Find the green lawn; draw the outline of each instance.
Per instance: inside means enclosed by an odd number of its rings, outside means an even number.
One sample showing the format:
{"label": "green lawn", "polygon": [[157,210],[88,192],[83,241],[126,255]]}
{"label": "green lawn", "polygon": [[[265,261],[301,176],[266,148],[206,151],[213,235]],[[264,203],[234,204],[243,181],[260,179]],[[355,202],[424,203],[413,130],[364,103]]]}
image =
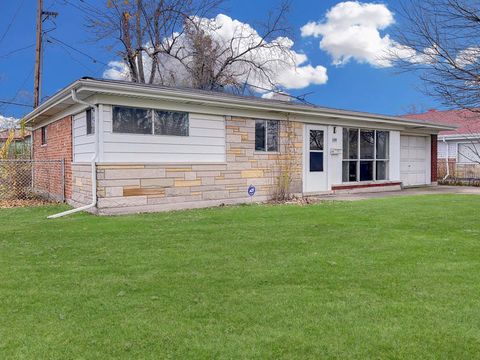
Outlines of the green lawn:
{"label": "green lawn", "polygon": [[480,359],[480,196],[440,195],[380,199],[347,203],[325,203],[308,206],[242,206],[170,213],[114,217],[98,217],[82,214],[55,220],[45,220],[46,216],[66,208],[56,207],[0,210],[0,359],[199,359],[283,358],[288,359]]}

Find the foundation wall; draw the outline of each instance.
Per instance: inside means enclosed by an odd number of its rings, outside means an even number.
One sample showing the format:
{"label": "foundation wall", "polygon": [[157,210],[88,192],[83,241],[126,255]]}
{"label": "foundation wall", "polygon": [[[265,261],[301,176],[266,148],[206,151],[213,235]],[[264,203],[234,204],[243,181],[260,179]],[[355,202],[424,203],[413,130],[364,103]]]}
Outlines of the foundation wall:
{"label": "foundation wall", "polygon": [[68,199],[68,203],[73,206],[77,207],[86,205],[91,203],[93,199],[92,194],[92,179],[91,181],[92,169],[91,164],[85,163],[73,163],[71,169],[72,167],[72,195],[71,199]]}

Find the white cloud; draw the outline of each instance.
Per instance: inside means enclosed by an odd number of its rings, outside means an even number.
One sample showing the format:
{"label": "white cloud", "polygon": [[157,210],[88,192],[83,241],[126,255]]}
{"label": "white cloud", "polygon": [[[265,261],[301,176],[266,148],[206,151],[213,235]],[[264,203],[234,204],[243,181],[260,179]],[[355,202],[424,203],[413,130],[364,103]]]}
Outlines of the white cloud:
{"label": "white cloud", "polygon": [[262,95],[261,97],[265,99],[271,99],[285,101],[290,101],[294,98],[287,93],[285,92],[278,92],[270,91],[272,92],[267,92]]}
{"label": "white cloud", "polygon": [[480,47],[468,47],[458,53],[455,59],[455,63],[460,67],[463,68],[472,65],[476,63],[480,57]]}
{"label": "white cloud", "polygon": [[12,128],[16,125],[18,124],[19,119],[13,117],[9,117],[1,115],[0,116],[0,129],[3,129]]}
{"label": "white cloud", "polygon": [[356,1],[346,1],[333,6],[327,13],[324,20],[320,22],[309,22],[300,29],[303,37],[311,36],[320,38],[320,48],[328,53],[333,59],[333,65],[343,65],[353,59],[360,63],[367,63],[377,67],[388,67],[393,65],[388,59],[388,54],[393,51],[404,52],[410,50],[401,47],[391,39],[388,34],[382,35],[380,31],[385,29],[394,23],[393,13],[384,4],[368,3],[363,3]]}
{"label": "white cloud", "polygon": [[115,80],[123,80],[128,78],[129,74],[128,68],[126,64],[124,62],[118,61],[110,61],[108,64],[109,68],[108,69],[104,71],[103,76],[105,78]]}
{"label": "white cloud", "polygon": [[[269,89],[273,88],[265,75],[257,69],[248,64],[249,59],[265,63],[270,77],[275,83],[287,89],[301,89],[313,84],[325,84],[328,80],[327,69],[320,65],[314,66],[310,64],[307,55],[292,50],[294,43],[290,38],[278,37],[257,50],[249,52],[243,56],[244,62],[238,62],[229,68],[229,75],[233,76],[256,86]],[[196,19],[201,29],[210,36],[221,49],[233,49],[234,54],[240,54],[251,45],[259,42],[261,38],[257,31],[249,24],[233,19],[226,15],[220,14],[211,19],[201,18]],[[172,80],[171,84],[182,85],[189,85],[189,75],[178,61],[165,55],[159,60],[163,67],[162,73]],[[104,77],[112,79],[128,79],[128,69],[123,62],[111,61],[108,68],[104,73]],[[179,49],[190,46],[182,34],[176,41],[176,45]],[[278,48],[279,43],[288,49],[287,54],[281,52]],[[147,69],[150,62],[149,57],[144,57],[145,64]],[[222,63],[222,58],[218,58],[218,63]],[[258,89],[260,93],[266,92]],[[235,39],[232,44],[231,39]]]}

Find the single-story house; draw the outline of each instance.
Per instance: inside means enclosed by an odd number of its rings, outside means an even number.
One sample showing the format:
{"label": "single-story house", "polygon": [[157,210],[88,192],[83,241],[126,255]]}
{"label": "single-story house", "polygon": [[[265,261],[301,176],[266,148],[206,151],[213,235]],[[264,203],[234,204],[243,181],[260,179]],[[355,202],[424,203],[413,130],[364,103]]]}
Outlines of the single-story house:
{"label": "single-story house", "polygon": [[86,205],[93,211],[102,214],[112,214],[203,207],[225,204],[268,201],[288,178],[289,192],[303,196],[348,191],[398,190],[403,186],[431,185],[437,183],[437,133],[454,127],[417,120],[321,107],[285,101],[246,97],[214,92],[149,85],[118,81],[82,78],[55,94],[24,118],[27,124],[33,131],[33,159],[65,159],[65,198],[75,207]]}
{"label": "single-story house", "polygon": [[425,120],[441,125],[449,124],[458,127],[453,130],[445,130],[440,132],[438,138],[438,168],[440,177],[444,177],[449,176],[463,178],[480,178],[480,113],[476,111],[466,110],[467,109],[440,111],[432,109],[424,113],[405,116],[411,119]]}

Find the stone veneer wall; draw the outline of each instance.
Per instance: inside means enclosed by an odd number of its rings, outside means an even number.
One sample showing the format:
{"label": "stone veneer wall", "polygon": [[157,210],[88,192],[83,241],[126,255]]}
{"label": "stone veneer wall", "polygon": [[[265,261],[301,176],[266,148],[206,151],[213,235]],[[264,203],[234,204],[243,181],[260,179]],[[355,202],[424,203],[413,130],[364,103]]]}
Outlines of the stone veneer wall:
{"label": "stone veneer wall", "polygon": [[[291,121],[281,122],[280,133],[280,149],[279,153],[255,152],[255,120],[247,118],[226,118],[226,163],[203,164],[97,164],[97,192],[98,200],[97,209],[100,214],[113,214],[181,209],[250,202],[250,201],[261,202],[268,200],[278,188],[276,184],[280,174],[290,173],[292,179],[290,189],[291,193],[302,193],[302,168],[303,124]],[[248,198],[247,190],[250,184],[256,186],[257,192],[253,199]]]}
{"label": "stone veneer wall", "polygon": [[74,206],[81,206],[90,204],[92,201],[92,183],[91,179],[92,169],[91,164],[83,163],[72,163],[72,195],[71,199],[68,199],[68,203]]}

